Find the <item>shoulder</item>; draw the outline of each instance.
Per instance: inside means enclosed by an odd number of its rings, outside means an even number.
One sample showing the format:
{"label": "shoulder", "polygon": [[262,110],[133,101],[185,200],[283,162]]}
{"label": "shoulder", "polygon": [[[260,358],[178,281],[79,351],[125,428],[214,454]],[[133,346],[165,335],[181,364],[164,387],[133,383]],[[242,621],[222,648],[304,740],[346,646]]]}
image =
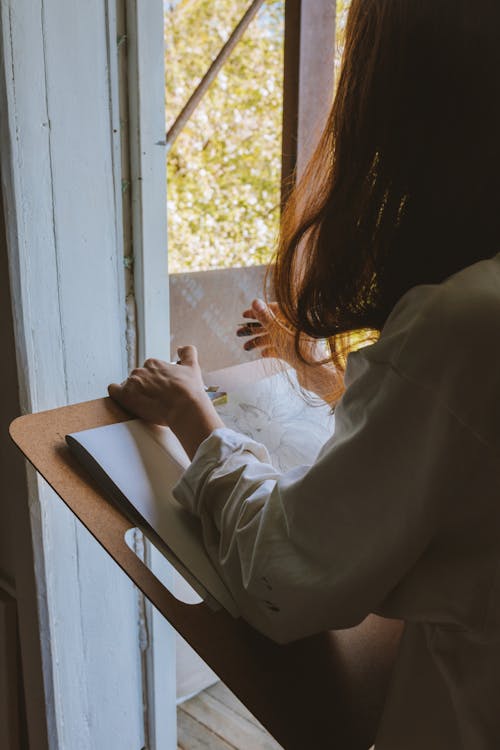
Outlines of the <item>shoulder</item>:
{"label": "shoulder", "polygon": [[[362,356],[367,365],[381,363],[389,365],[403,377],[423,387],[469,425],[486,420],[495,410],[499,412],[496,395],[500,377],[500,254],[492,258],[472,265],[455,274],[440,284],[415,287],[402,297],[389,317],[377,343],[363,350]],[[500,419],[500,412],[494,417]]]}
{"label": "shoulder", "polygon": [[464,355],[482,349],[489,353],[500,336],[500,254],[492,258],[472,265],[453,275],[440,284],[416,286],[400,299],[386,322],[378,342],[366,350],[366,355],[369,360],[389,363],[410,373],[424,358],[428,360],[442,360],[445,355],[452,358],[460,358]]}

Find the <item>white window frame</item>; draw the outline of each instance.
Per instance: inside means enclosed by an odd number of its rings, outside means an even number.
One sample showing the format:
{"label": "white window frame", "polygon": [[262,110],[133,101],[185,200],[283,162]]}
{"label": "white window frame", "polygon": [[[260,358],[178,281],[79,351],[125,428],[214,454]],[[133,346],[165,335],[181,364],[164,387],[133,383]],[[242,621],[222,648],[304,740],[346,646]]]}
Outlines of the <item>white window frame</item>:
{"label": "white window frame", "polygon": [[[117,104],[116,41],[116,6],[114,0],[1,0],[0,72],[0,154],[22,410],[35,411],[105,395],[107,382],[123,379],[127,372],[119,146],[120,131]],[[173,634],[154,616],[143,622],[143,602],[137,590],[49,489],[30,470],[27,481],[30,492],[31,533],[36,561],[34,575],[40,619],[47,733],[35,726],[33,707],[27,706],[31,747],[37,750],[86,750],[90,748],[175,749],[175,663]],[[166,277],[164,210],[155,211],[166,185],[162,160],[153,159],[156,140],[164,140],[164,125],[157,137],[164,92],[154,91],[149,76],[136,123],[137,145],[133,188],[141,224],[135,226],[135,249],[139,355],[168,353],[168,284],[160,282]],[[147,0],[137,15],[137,70],[140,78],[159,52],[163,60],[163,26],[155,25],[161,0]],[[25,651],[22,662],[26,682],[32,667]],[[159,654],[150,646],[159,631]],[[155,700],[161,701],[162,711],[154,712]],[[147,94],[156,104],[146,104]]]}
{"label": "white window frame", "polygon": [[163,0],[150,0],[146,3],[135,0],[126,0],[128,57],[129,62],[128,85],[130,126],[129,128],[133,214],[134,283],[138,320],[138,362],[152,356],[168,360],[170,356],[168,266],[167,262],[166,163],[164,80]]}
{"label": "white window frame", "polygon": [[[136,364],[141,365],[148,356],[170,361],[170,315],[167,238],[166,147],[165,134],[163,0],[150,0],[145,4],[135,0],[126,0],[125,7],[126,14],[128,71],[127,91],[129,106],[128,140],[129,144],[132,209],[133,272],[137,339]],[[160,613],[144,598],[144,613],[150,645],[146,658],[146,688],[145,699],[149,712],[149,742],[153,750],[176,748],[176,654],[175,633]],[[164,557],[146,539],[143,558],[159,579],[173,591],[174,587],[174,571]]]}

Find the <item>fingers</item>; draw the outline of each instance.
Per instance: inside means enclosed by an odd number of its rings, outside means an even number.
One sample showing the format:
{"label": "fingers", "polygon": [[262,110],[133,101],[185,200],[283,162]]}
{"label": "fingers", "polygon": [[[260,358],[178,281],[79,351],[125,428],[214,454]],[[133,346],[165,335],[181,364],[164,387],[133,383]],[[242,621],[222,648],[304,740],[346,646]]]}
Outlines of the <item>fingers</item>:
{"label": "fingers", "polygon": [[123,407],[132,411],[135,411],[134,406],[143,396],[140,379],[132,374],[121,384],[112,383],[108,387],[108,392],[109,396]]}
{"label": "fingers", "polygon": [[181,365],[186,365],[191,366],[198,365],[198,356],[196,348],[194,346],[188,345],[189,346],[179,347],[177,351],[179,357],[179,361]]}
{"label": "fingers", "polygon": [[257,298],[253,300],[251,308],[244,310],[242,314],[244,318],[254,320],[246,325],[242,324],[237,331],[237,336],[253,336],[251,340],[246,341],[243,348],[247,351],[259,349],[262,355],[271,357],[276,356],[276,351],[271,338],[277,322],[278,306],[275,302],[267,304],[262,300]]}
{"label": "fingers", "polygon": [[262,300],[257,298],[253,300],[251,307],[247,309],[242,313],[243,317],[255,319],[259,321],[264,322],[268,319],[274,317],[269,306]]}
{"label": "fingers", "polygon": [[263,333],[265,330],[261,323],[257,321],[254,321],[246,323],[240,324],[235,334],[239,337],[243,337],[250,336]]}
{"label": "fingers", "polygon": [[279,314],[279,308],[277,303],[273,301],[266,304],[263,300],[257,298],[252,302],[252,306],[243,311],[242,317],[260,320],[263,316],[273,318]]}
{"label": "fingers", "polygon": [[275,317],[268,305],[264,301],[260,299],[255,299],[252,303],[252,307],[253,317],[263,325],[269,324]]}
{"label": "fingers", "polygon": [[[138,367],[131,370],[126,380],[122,384],[113,383],[108,386],[108,392],[111,397],[122,402],[132,392],[136,393],[141,390],[147,389],[151,385],[165,382],[165,376],[169,375],[175,370],[175,366],[157,358],[149,358],[145,360],[143,367]],[[188,365],[198,365],[197,350],[192,345],[178,348],[179,364]]]}
{"label": "fingers", "polygon": [[[146,378],[148,373],[146,367],[146,363],[143,368],[134,368],[129,374],[127,380],[122,383],[122,387],[126,387],[131,385],[133,383],[141,383],[145,376]],[[151,364],[148,369],[152,370]]]}
{"label": "fingers", "polygon": [[[148,358],[144,363],[143,368],[137,368],[138,372],[140,369],[157,370],[162,368],[167,364],[163,361],[155,358]],[[132,374],[137,371],[134,370],[130,373]]]}
{"label": "fingers", "polygon": [[108,386],[108,395],[127,409],[131,401],[135,401],[143,395],[148,383],[151,379],[151,373],[159,369],[164,363],[159,360],[146,360],[144,367],[131,370],[127,379],[120,384],[113,383]]}
{"label": "fingers", "polygon": [[246,325],[240,326],[237,332],[237,336],[245,336],[260,333],[260,328],[265,329],[276,322],[275,308],[277,309],[276,303],[272,303],[268,305],[260,299],[255,299],[252,303],[252,307],[243,311],[242,317],[253,320]]}
{"label": "fingers", "polygon": [[141,383],[140,370],[136,368],[130,372],[128,378],[121,383],[111,383],[108,387],[108,392],[110,397],[118,401],[122,401],[130,390]]}
{"label": "fingers", "polygon": [[122,389],[122,385],[115,383],[111,383],[108,387],[108,393],[111,398],[119,402]]}
{"label": "fingers", "polygon": [[257,348],[262,348],[267,347],[271,345],[271,337],[267,334],[262,334],[264,335],[254,337],[245,343],[243,348],[247,351],[250,351]]}

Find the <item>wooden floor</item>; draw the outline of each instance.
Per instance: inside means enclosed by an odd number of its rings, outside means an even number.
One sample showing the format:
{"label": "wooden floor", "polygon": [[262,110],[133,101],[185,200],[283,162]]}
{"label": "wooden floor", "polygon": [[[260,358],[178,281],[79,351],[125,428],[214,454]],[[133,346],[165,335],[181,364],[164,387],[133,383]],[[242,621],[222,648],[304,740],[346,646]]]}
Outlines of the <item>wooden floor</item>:
{"label": "wooden floor", "polygon": [[177,710],[178,726],[178,750],[282,750],[280,746],[243,705],[223,684],[219,682],[179,706]]}

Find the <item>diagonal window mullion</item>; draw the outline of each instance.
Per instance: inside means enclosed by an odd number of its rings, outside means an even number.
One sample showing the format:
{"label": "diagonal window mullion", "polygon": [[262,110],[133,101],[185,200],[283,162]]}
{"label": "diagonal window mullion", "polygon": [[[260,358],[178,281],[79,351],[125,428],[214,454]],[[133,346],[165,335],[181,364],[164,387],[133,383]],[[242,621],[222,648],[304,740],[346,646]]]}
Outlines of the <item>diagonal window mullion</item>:
{"label": "diagonal window mullion", "polygon": [[166,134],[167,151],[171,149],[175,141],[193,114],[211,85],[245,32],[249,25],[260,9],[265,0],[253,0],[212,63]]}

